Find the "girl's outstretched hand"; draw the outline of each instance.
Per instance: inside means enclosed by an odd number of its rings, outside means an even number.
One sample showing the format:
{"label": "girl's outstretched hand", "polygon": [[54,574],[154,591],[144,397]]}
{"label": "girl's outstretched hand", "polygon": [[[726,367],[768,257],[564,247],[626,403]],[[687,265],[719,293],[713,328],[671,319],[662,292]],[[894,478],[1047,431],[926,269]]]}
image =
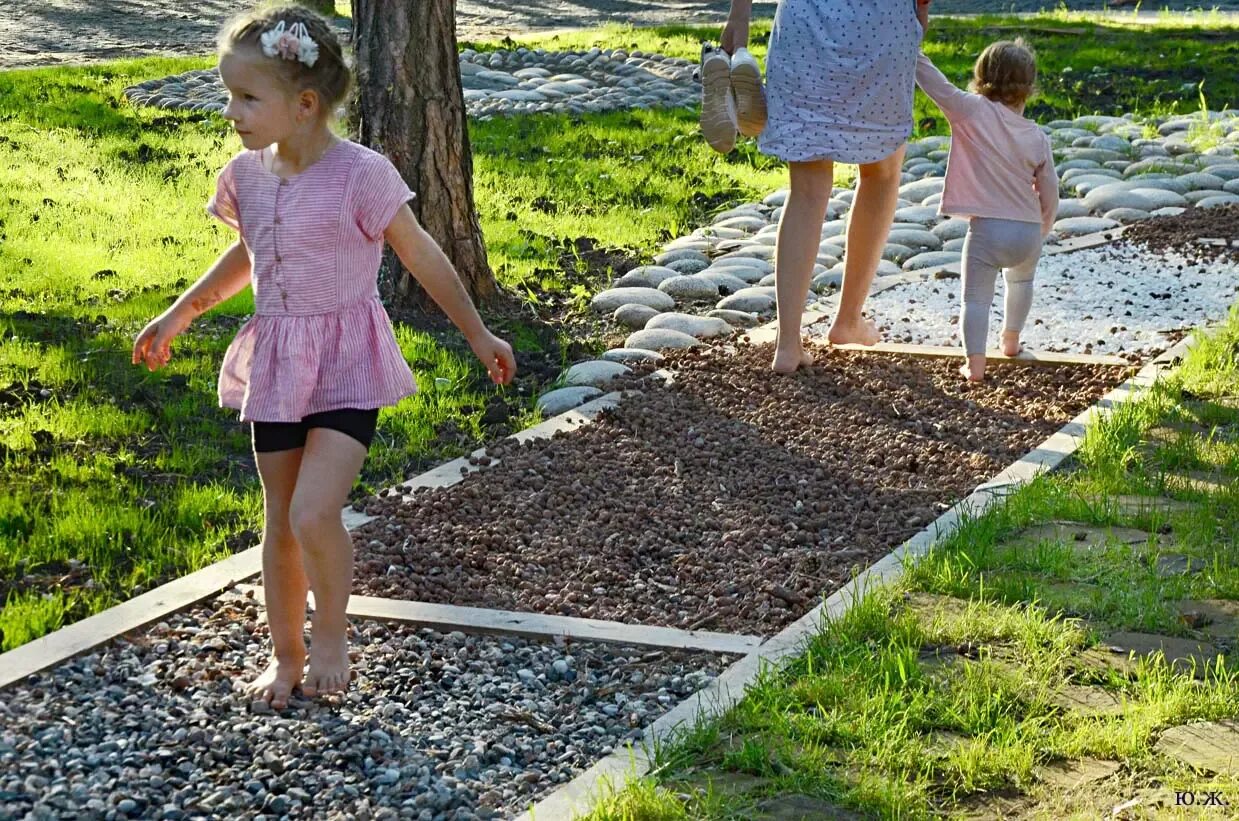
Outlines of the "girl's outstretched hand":
{"label": "girl's outstretched hand", "polygon": [[144,363],[151,372],[167,364],[171,357],[170,346],[172,340],[186,329],[189,323],[184,321],[174,314],[165,313],[150,322],[135,339],[132,356],[132,364]]}
{"label": "girl's outstretched hand", "polygon": [[729,55],[734,55],[739,48],[747,48],[749,37],[749,31],[750,25],[749,20],[734,15],[729,18],[720,35],[720,47]]}
{"label": "girl's outstretched hand", "polygon": [[494,384],[503,385],[510,383],[515,374],[516,366],[513,352],[509,344],[488,331],[484,331],[478,338],[469,340],[470,346],[477,357],[486,368]]}

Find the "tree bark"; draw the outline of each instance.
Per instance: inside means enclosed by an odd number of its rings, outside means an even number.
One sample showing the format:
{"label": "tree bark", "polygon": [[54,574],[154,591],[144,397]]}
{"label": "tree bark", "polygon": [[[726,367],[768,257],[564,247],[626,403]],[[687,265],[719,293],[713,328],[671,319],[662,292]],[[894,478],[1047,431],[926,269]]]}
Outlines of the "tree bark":
{"label": "tree bark", "polygon": [[[497,293],[496,283],[488,262],[474,203],[472,163],[455,36],[455,0],[353,0],[353,33],[356,56],[357,90],[354,117],[360,142],[388,156],[417,195],[410,205],[421,223],[452,261],[475,302],[485,302]],[[423,291],[396,260],[398,292],[424,307],[428,301]]]}

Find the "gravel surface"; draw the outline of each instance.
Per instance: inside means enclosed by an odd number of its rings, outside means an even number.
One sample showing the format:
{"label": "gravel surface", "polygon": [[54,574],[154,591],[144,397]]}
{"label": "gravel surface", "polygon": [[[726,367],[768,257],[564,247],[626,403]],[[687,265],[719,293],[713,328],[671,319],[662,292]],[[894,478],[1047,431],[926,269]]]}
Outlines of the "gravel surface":
{"label": "gravel surface", "polygon": [[449,634],[373,622],[357,622],[353,639],[356,679],[350,692],[329,702],[295,701],[280,715],[233,692],[233,682],[255,674],[265,651],[267,632],[252,601],[232,592],[145,631],[63,664],[6,691],[0,705],[0,818],[375,818],[464,819],[508,817],[584,769],[720,673],[734,658],[581,643],[559,646],[522,640]]}
{"label": "gravel surface", "polygon": [[1159,253],[1169,252],[1181,254],[1201,263],[1218,262],[1239,265],[1239,204],[1209,209],[1191,210],[1177,216],[1150,219],[1130,226],[1124,234],[1124,240]]}
{"label": "gravel surface", "polygon": [[[1163,245],[1156,254],[1132,245],[1115,245],[1043,258],[1037,270],[1033,307],[1022,340],[1029,350],[1108,354],[1143,359],[1170,346],[1186,331],[1206,321],[1223,317],[1239,291],[1239,265],[1220,261],[1197,263]],[[888,342],[958,346],[959,279],[933,280],[904,284],[871,296],[865,307],[876,318]],[[1003,312],[1001,283],[997,290],[990,321],[990,343],[997,347]]]}
{"label": "gravel surface", "polygon": [[665,364],[677,373],[673,386],[632,397],[593,425],[534,444],[499,443],[488,452],[499,462],[450,489],[418,490],[407,503],[394,496],[370,502],[365,510],[380,517],[357,531],[357,592],[381,596],[768,635],[803,614],[817,600],[927,524],[945,508],[1035,446],[1121,379],[1124,369],[1015,366],[999,369],[993,382],[969,389],[956,372],[957,363],[820,350],[816,365],[792,378],[770,378],[770,346],[669,353]]}

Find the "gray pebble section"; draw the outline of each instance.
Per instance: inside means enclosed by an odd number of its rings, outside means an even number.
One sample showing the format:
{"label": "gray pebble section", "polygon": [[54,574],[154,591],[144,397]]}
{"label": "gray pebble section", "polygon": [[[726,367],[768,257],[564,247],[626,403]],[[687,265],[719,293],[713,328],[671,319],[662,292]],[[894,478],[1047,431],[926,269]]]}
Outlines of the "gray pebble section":
{"label": "gray pebble section", "polygon": [[714,678],[732,660],[722,656],[581,643],[562,644],[429,631],[406,626],[356,621],[353,639],[355,679],[348,694],[314,702],[299,699],[278,714],[238,693],[233,685],[254,675],[268,650],[258,605],[232,592],[158,624],[135,638],[118,640],[8,689],[0,703],[0,818],[58,819],[65,818],[263,818],[488,819],[509,817],[627,740],[641,738],[644,726]]}

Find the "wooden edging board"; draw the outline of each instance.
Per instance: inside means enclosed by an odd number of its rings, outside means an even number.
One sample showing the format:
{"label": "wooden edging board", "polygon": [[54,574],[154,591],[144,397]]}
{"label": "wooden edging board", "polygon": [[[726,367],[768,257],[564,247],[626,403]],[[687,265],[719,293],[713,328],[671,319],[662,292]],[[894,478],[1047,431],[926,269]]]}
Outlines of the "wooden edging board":
{"label": "wooden edging board", "polygon": [[[211,596],[261,572],[261,546],[248,549],[140,595],[123,603],[60,629],[0,655],[0,689],[102,644],[116,637],[154,622]],[[518,441],[550,437],[557,432],[575,429],[590,422],[605,410],[614,407],[623,398],[621,393],[613,392],[512,435]],[[389,492],[399,492],[406,487],[448,487],[461,481],[465,474],[477,469],[464,457],[444,464],[391,488]],[[342,510],[342,521],[350,531],[373,518],[350,509]],[[483,455],[485,450],[481,449],[472,456]]]}
{"label": "wooden edging board", "polygon": [[876,562],[809,612],[722,673],[712,683],[659,718],[647,730],[640,744],[623,746],[518,816],[526,821],[567,821],[590,807],[607,788],[620,786],[626,777],[639,777],[650,770],[654,748],[673,739],[676,733],[696,723],[722,715],[742,698],[745,691],[763,669],[786,663],[798,655],[809,638],[818,633],[823,624],[838,618],[869,589],[896,582],[902,575],[906,563],[925,554],[936,541],[955,530],[962,519],[979,515],[1004,497],[1006,491],[1058,466],[1078,449],[1087,423],[1096,416],[1104,416],[1155,382],[1159,375],[1178,361],[1194,342],[1190,336],[1161,355],[1059,430],[1038,447],[981,486],[917,534]]}
{"label": "wooden edging board", "polygon": [[[441,604],[353,595],[348,604],[348,615],[358,618],[408,623],[443,631],[458,630],[469,633],[513,635],[542,640],[559,638],[670,649],[680,649],[744,655],[755,649],[763,640],[759,636],[662,627],[576,617]],[[241,591],[251,593],[260,602],[264,600],[263,589],[256,585],[240,585]]]}

